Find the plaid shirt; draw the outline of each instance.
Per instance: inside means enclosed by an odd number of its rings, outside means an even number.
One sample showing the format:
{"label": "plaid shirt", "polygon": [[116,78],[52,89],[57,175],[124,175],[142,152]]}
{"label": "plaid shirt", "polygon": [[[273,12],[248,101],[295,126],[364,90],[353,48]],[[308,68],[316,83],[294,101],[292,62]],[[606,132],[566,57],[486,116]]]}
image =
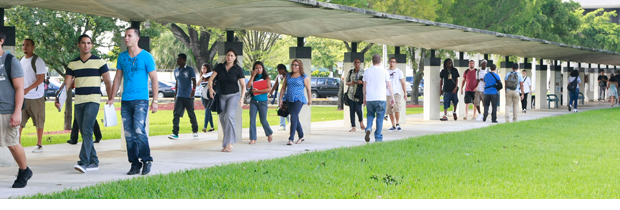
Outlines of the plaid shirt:
{"label": "plaid shirt", "polygon": [[346,82],[356,81],[355,82],[355,83],[350,85],[348,88],[348,95],[349,99],[351,99],[355,102],[359,102],[359,99],[354,98],[354,96],[356,92],[358,84],[356,82],[361,79],[364,74],[364,70],[360,68],[361,69],[357,72],[359,73],[355,73],[354,69],[350,70],[347,74]]}

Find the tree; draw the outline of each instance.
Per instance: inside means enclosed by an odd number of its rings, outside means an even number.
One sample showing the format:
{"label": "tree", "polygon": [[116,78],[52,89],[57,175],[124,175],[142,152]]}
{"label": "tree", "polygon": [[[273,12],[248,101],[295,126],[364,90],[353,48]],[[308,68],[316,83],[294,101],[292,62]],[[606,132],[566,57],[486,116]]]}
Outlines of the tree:
{"label": "tree", "polygon": [[[616,11],[606,12],[602,9],[597,10],[586,14],[580,17],[582,23],[578,29],[573,32],[576,38],[576,42],[581,46],[620,52],[620,25],[613,23],[609,21],[611,16],[617,16]],[[575,14],[583,14],[584,10],[582,8],[574,11]]]}
{"label": "tree", "polygon": [[[180,24],[180,26],[175,23],[170,23],[169,29],[177,39],[183,43],[192,53],[191,53],[197,65],[202,65],[203,63],[212,64],[218,50],[217,46],[219,42],[223,41],[224,34],[221,30],[204,27],[192,26],[193,25]],[[162,22],[163,26],[168,24],[166,22]],[[200,68],[194,69],[198,72]]]}
{"label": "tree", "polygon": [[[69,12],[19,6],[16,6],[5,11],[7,25],[11,25],[16,27],[16,45],[20,46],[22,41],[26,38],[34,39],[36,48],[34,52],[38,55],[45,61],[50,70],[54,70],[64,77],[64,74],[69,62],[79,56],[79,52],[77,48],[77,40],[80,35],[87,34],[91,36],[93,43],[93,54],[97,55],[105,59],[115,59],[115,54],[104,54],[100,51],[100,47],[109,48],[119,44],[121,31],[128,25],[121,22],[116,18],[112,18]],[[72,114],[72,102],[71,97],[67,97],[65,113],[65,121],[64,126],[65,130],[71,130]],[[111,33],[113,37],[112,42],[105,42],[106,37],[106,33]],[[20,47],[17,47],[16,55],[24,55]]]}
{"label": "tree", "polygon": [[279,40],[281,40],[281,35],[279,34],[249,30],[242,30],[237,33],[237,36],[243,44],[244,57],[243,62],[244,70],[251,71],[253,63],[257,61],[263,61],[272,53],[272,49]]}
{"label": "tree", "polygon": [[158,69],[175,69],[177,66],[176,60],[178,54],[183,53],[188,54],[187,61],[187,66],[193,66],[197,68],[202,67],[197,64],[194,58],[192,51],[189,49],[180,41],[173,35],[171,31],[164,31],[161,35],[157,37],[152,39],[153,47],[151,52],[156,62]]}

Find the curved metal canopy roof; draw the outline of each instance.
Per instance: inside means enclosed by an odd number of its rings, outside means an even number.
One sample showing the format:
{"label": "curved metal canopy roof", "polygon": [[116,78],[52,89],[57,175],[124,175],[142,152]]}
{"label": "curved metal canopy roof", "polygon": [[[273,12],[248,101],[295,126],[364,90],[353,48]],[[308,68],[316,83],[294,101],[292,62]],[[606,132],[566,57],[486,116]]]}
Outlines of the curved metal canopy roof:
{"label": "curved metal canopy roof", "polygon": [[390,14],[310,0],[0,0],[0,6],[8,7],[14,5],[20,5],[112,17],[135,21],[151,20],[181,23],[231,30],[247,29],[291,35],[297,37],[315,36],[354,42],[366,42],[399,46],[412,46],[433,49],[443,49],[456,51],[559,60],[610,65],[620,65],[620,53],[552,42],[544,40],[489,31],[430,21],[404,16]]}

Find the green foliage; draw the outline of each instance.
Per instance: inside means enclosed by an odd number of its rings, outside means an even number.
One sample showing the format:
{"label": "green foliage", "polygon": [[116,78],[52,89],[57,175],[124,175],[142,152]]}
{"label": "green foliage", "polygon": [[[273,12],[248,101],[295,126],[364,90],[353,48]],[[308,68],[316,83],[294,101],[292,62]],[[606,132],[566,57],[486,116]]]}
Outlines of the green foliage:
{"label": "green foliage", "polygon": [[[597,10],[581,16],[581,21],[582,23],[578,30],[573,32],[576,37],[579,41],[579,45],[596,49],[602,49],[620,52],[620,25],[610,22],[609,20],[611,16],[617,16],[616,11],[606,12],[602,9]],[[583,9],[574,11],[575,15],[583,14]]]}
{"label": "green foliage", "polygon": [[330,72],[327,71],[321,72],[318,70],[314,70],[316,71],[312,71],[311,76],[314,77],[328,77],[330,73]]}
{"label": "green foliage", "polygon": [[188,57],[187,61],[187,65],[196,68],[201,67],[197,65],[192,52],[184,44],[174,37],[171,31],[167,30],[162,33],[157,37],[152,40],[153,45],[152,50],[152,54],[156,62],[158,69],[174,69],[178,67],[177,62],[176,64],[177,55],[181,53],[185,53]]}
{"label": "green foliage", "polygon": [[[93,49],[93,54],[100,56],[105,59],[112,60],[116,60],[117,54],[115,52],[107,54],[102,54],[98,47],[109,47],[118,46],[122,39],[120,38],[121,32],[127,25],[116,18],[105,17],[53,10],[20,6],[16,6],[5,11],[7,25],[16,27],[16,45],[21,46],[24,39],[29,38],[34,40],[36,45],[35,52],[38,55],[44,60],[49,68],[55,70],[64,76],[65,68],[69,62],[77,57],[79,53],[77,46],[77,40],[79,36],[85,33],[90,35],[94,44]],[[105,42],[107,36],[112,36],[112,40],[109,44]],[[17,55],[22,54],[21,47],[17,47]]]}

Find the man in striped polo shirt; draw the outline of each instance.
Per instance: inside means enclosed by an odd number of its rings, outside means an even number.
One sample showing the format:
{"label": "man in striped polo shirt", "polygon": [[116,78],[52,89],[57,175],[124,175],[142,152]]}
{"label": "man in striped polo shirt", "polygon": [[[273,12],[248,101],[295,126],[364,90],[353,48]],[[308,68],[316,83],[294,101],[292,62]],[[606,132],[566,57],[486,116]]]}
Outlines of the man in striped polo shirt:
{"label": "man in striped polo shirt", "polygon": [[71,91],[71,87],[75,84],[75,116],[82,136],[83,142],[79,155],[80,160],[73,168],[82,173],[90,171],[98,170],[99,161],[93,143],[93,129],[99,109],[101,97],[100,85],[102,80],[105,82],[107,93],[111,92],[111,81],[106,62],[100,58],[90,53],[93,46],[90,36],[83,34],[78,39],[78,47],[80,51],[80,56],[69,63],[67,68],[65,81],[66,83],[67,91]]}

